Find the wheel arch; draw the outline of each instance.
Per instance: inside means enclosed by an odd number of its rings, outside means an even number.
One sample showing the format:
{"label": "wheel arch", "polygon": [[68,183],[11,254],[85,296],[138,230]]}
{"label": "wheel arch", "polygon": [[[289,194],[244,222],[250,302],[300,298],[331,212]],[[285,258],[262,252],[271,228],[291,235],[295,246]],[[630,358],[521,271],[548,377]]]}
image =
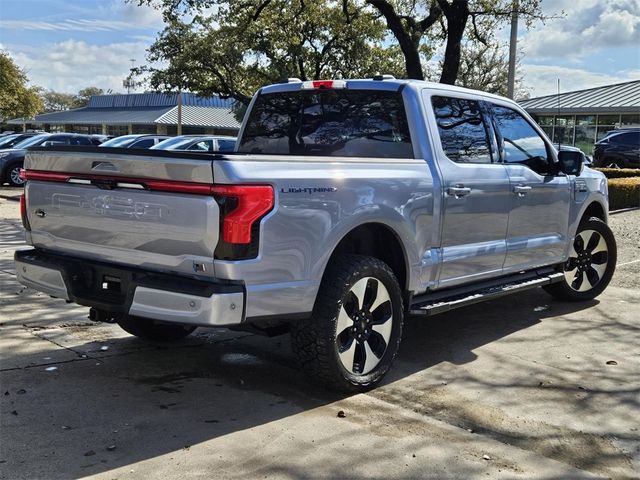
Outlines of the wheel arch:
{"label": "wheel arch", "polygon": [[580,218],[580,222],[587,220],[592,217],[595,217],[605,222],[607,222],[608,217],[607,212],[603,204],[596,200],[594,200],[585,208]]}
{"label": "wheel arch", "polygon": [[345,254],[352,254],[372,256],[386,263],[395,274],[402,291],[407,291],[410,280],[410,271],[407,253],[400,236],[394,229],[383,223],[372,221],[354,227],[341,237],[333,249],[323,269],[323,277],[329,265],[339,256]]}

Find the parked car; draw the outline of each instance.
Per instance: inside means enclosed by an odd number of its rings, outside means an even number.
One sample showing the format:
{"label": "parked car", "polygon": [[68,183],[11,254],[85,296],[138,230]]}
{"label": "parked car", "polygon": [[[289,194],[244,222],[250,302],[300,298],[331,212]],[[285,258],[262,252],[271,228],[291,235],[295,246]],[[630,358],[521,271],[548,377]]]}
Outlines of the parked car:
{"label": "parked car", "polygon": [[8,183],[12,186],[21,186],[24,182],[20,177],[20,171],[23,167],[26,149],[31,147],[46,146],[59,146],[63,145],[76,146],[92,146],[96,145],[95,140],[88,135],[65,133],[56,134],[46,133],[42,133],[29,137],[9,149],[0,150],[0,184],[4,183]]}
{"label": "parked car", "polygon": [[113,138],[101,144],[100,147],[123,148],[129,148],[148,149],[167,139],[172,138],[167,135],[139,134],[133,134],[131,135],[125,135]]}
{"label": "parked car", "polygon": [[0,150],[13,148],[16,145],[22,141],[33,136],[37,135],[39,133],[14,133],[16,134],[11,134],[0,137]]}
{"label": "parked car", "polygon": [[590,166],[592,165],[592,161],[591,157],[585,154],[579,148],[572,146],[560,144],[554,144],[556,151],[569,151],[578,152],[582,154],[583,160],[583,164],[586,166]]}
{"label": "parked car", "polygon": [[225,136],[184,135],[167,139],[152,147],[152,149],[165,150],[179,150],[188,151],[211,152],[233,152],[236,142],[236,137]]}
{"label": "parked car", "polygon": [[[540,286],[559,299],[574,301],[592,300],[607,287],[616,267],[616,242],[607,224],[608,201],[606,176],[582,165],[582,155],[564,149],[557,153],[542,130],[516,102],[494,95],[442,84],[379,77],[373,80],[298,81],[261,88],[250,104],[234,155],[174,151],[126,152],[115,155],[64,148],[28,152],[26,163],[26,184],[21,211],[30,249],[15,252],[17,278],[22,284],[54,296],[89,307],[92,320],[118,323],[126,331],[144,339],[177,341],[200,327],[221,327],[274,334],[289,330],[297,364],[307,378],[341,390],[360,391],[374,387],[390,368],[399,348],[405,315],[431,315]],[[518,312],[504,312],[517,320]]]}
{"label": "parked car", "polygon": [[598,167],[619,168],[640,168],[640,128],[628,128],[624,129],[618,129],[608,132],[606,136],[600,140],[595,144],[593,158],[594,166]]}

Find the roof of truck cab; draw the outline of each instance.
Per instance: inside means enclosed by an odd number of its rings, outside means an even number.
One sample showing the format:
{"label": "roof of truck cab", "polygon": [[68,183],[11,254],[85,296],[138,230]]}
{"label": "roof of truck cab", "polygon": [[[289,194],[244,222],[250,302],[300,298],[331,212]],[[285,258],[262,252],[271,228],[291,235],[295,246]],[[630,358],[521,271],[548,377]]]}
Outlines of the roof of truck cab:
{"label": "roof of truck cab", "polygon": [[[366,79],[339,79],[340,82],[346,82],[346,89],[363,90],[397,91],[404,87],[410,86],[419,89],[426,89],[462,93],[496,99],[509,102],[518,105],[513,100],[497,95],[477,90],[470,89],[458,86],[441,83],[410,79],[386,79],[382,80]],[[261,88],[258,93],[262,94],[298,91],[303,90],[303,84],[308,82],[297,81],[292,81],[269,85]],[[313,91],[312,88],[307,91]]]}

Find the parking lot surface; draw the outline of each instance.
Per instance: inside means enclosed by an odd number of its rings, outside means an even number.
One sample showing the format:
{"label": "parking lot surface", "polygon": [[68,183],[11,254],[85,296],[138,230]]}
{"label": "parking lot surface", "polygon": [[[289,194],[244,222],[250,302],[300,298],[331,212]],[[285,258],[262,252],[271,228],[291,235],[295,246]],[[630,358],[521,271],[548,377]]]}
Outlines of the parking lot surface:
{"label": "parking lot surface", "polygon": [[21,286],[15,281],[12,258],[15,249],[24,247],[15,189],[1,188],[0,197],[0,478],[133,478],[429,478],[457,477],[526,478],[638,477],[640,473],[640,248],[640,211],[621,212],[610,219],[619,244],[618,269],[610,287],[595,301],[573,304],[557,302],[539,289],[447,313],[428,320],[408,318],[399,358],[382,386],[366,394],[342,396],[318,388],[296,365],[286,337],[267,338],[223,330],[201,330],[176,345],[146,343],[126,334],[116,326],[89,322],[87,308],[70,305]]}

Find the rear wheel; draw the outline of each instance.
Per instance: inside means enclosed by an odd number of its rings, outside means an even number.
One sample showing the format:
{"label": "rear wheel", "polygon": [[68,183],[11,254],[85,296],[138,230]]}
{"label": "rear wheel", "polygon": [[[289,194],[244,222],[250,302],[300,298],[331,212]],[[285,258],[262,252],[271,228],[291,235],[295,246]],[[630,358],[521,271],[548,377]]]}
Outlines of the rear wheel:
{"label": "rear wheel", "polygon": [[608,225],[595,217],[580,224],[576,236],[572,245],[568,261],[564,265],[564,280],[560,282],[543,287],[546,291],[559,299],[573,301],[590,300],[599,295],[608,285],[614,273],[616,264],[617,250],[615,239]]}
{"label": "rear wheel", "polygon": [[19,187],[24,185],[24,180],[20,176],[20,171],[22,168],[22,164],[14,164],[10,165],[7,171],[7,181],[10,185],[15,187]]}
{"label": "rear wheel", "polygon": [[375,258],[355,255],[345,255],[337,259],[327,268],[311,318],[293,323],[291,336],[293,350],[303,371],[330,387],[343,391],[363,391],[377,385],[388,371],[398,351],[402,331],[403,315],[402,296],[398,282],[390,268],[383,262]]}
{"label": "rear wheel", "polygon": [[127,315],[124,315],[116,320],[121,328],[132,335],[148,340],[171,342],[180,340],[191,334],[197,328],[192,326],[176,325],[164,323],[159,323],[151,319]]}

